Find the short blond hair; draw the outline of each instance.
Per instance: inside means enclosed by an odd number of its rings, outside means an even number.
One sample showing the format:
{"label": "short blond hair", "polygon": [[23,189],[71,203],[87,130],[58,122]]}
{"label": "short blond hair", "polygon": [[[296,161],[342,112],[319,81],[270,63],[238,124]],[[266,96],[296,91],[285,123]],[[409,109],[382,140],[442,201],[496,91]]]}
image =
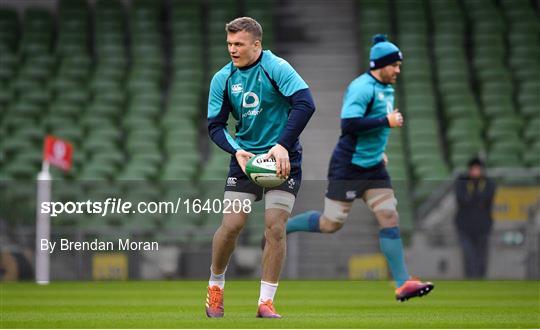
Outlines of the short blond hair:
{"label": "short blond hair", "polygon": [[245,31],[249,33],[257,40],[262,41],[263,31],[261,25],[254,19],[250,17],[240,17],[231,21],[225,25],[225,29],[227,33],[235,33],[241,31]]}

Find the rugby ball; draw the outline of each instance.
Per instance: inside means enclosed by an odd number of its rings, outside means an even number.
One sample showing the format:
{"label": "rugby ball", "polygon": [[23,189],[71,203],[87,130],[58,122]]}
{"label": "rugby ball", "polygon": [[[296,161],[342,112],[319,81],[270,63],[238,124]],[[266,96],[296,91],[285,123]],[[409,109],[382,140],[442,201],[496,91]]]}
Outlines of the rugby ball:
{"label": "rugby ball", "polygon": [[274,158],[264,159],[267,154],[262,154],[254,156],[250,159],[246,165],[246,174],[251,181],[260,186],[266,188],[271,188],[276,187],[280,185],[285,182],[286,178],[281,178],[276,175],[276,162]]}

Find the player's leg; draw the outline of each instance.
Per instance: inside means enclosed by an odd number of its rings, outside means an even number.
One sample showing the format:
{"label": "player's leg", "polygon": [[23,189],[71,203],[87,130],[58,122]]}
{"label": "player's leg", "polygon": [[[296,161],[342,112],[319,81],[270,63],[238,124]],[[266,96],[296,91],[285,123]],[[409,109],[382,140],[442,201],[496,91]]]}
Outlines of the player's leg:
{"label": "player's leg", "polygon": [[[344,223],[347,218],[351,208],[352,202],[333,200],[325,197],[325,205],[323,213],[313,210],[301,213],[288,219],[286,223],[286,234],[301,231],[305,232],[324,233],[333,233],[339,230],[343,227]],[[264,249],[266,242],[264,235],[261,244],[262,249]]]}
{"label": "player's leg", "polygon": [[287,221],[286,230],[287,234],[300,231],[309,232],[333,233],[341,229],[350,211],[352,202],[345,202],[333,200],[325,198],[325,205],[323,213],[314,210],[305,212],[292,217]]}
{"label": "player's leg", "polygon": [[295,200],[295,195],[287,191],[275,190],[271,190],[266,193],[265,198],[265,230],[264,234],[266,241],[262,257],[262,271],[260,295],[258,303],[259,305],[257,316],[265,318],[278,318],[282,317],[274,310],[273,303],[286,253],[285,224],[292,210]]}
{"label": "player's leg", "polygon": [[404,256],[402,240],[400,236],[399,221],[397,210],[397,201],[391,188],[377,188],[365,190],[364,199],[366,203],[375,216],[380,226],[379,237],[380,248],[386,259],[397,287],[396,292],[396,299],[403,301],[416,296],[422,296],[430,292],[434,287],[432,283],[428,282],[422,282],[415,278],[410,277],[406,265]]}
{"label": "player's leg", "polygon": [[398,216],[396,207],[397,203],[392,189],[386,188],[370,189],[364,193],[364,200],[369,208],[374,214],[379,224],[380,229],[379,234],[379,241],[381,250],[386,258],[393,277],[398,287],[404,284],[406,280],[410,278],[405,263],[402,242],[400,236],[398,221]]}
{"label": "player's leg", "polygon": [[[237,213],[225,213],[221,225],[215,232],[212,243],[212,263],[210,269],[210,274],[206,304],[206,313],[208,317],[222,317],[224,313],[223,300],[223,294],[225,283],[225,272],[231,256],[236,246],[237,238],[244,227],[249,215],[243,212]],[[247,199],[253,202],[256,197],[254,194],[240,192],[226,191],[223,199],[232,201],[237,200],[243,201]]]}
{"label": "player's leg", "polygon": [[[215,232],[212,243],[212,262],[211,271],[215,274],[223,274],[225,271],[231,256],[236,246],[237,238],[244,227],[248,218],[248,214],[242,212],[238,213],[225,213],[221,225]],[[224,195],[224,199],[233,201],[236,200],[250,200],[251,204],[255,199],[255,195],[246,193],[226,191]]]}
{"label": "player's leg", "polygon": [[320,220],[321,214],[319,211],[311,210],[310,211],[304,212],[292,217],[287,221],[286,228],[286,235],[294,232],[321,232],[320,224]]}
{"label": "player's leg", "polygon": [[[210,267],[210,276],[206,304],[206,313],[208,317],[222,317],[224,313],[223,302],[223,295],[225,280],[225,273],[228,263],[236,245],[237,239],[247,220],[248,216],[245,212],[224,214],[222,223],[215,233],[213,238],[212,247],[212,263]],[[244,204],[246,199],[252,203],[262,197],[262,188],[257,186],[250,182],[238,164],[235,158],[231,156],[231,161],[227,181],[225,187],[224,199],[232,201],[240,201]]]}
{"label": "player's leg", "polygon": [[300,187],[302,178],[301,163],[301,153],[295,152],[290,154],[291,171],[288,179],[284,183],[277,187],[266,190],[265,197],[265,225],[263,253],[262,257],[261,286],[257,317],[268,318],[278,318],[282,317],[276,311],[273,306],[274,298],[277,289],[282,267],[286,252],[285,224],[292,211],[298,191]]}
{"label": "player's leg", "polygon": [[325,233],[334,233],[342,228],[349,214],[352,207],[353,201],[344,201],[327,198],[326,196],[325,201],[324,210],[319,220],[320,232]]}
{"label": "player's leg", "polygon": [[324,210],[322,214],[318,211],[310,211],[299,214],[293,217],[288,220],[286,230],[287,234],[299,231],[310,232],[333,233],[341,229],[348,216],[353,202],[356,197],[356,193],[358,182],[354,180],[329,180],[324,205]]}

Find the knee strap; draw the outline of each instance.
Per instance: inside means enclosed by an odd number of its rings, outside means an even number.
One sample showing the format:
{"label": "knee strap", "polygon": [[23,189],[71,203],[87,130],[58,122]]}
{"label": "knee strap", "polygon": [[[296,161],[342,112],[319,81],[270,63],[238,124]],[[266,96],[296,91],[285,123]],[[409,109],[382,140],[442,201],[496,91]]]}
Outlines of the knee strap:
{"label": "knee strap", "polygon": [[397,211],[397,200],[394,196],[393,192],[388,193],[384,193],[380,195],[375,196],[365,202],[372,212],[376,212],[382,210]]}
{"label": "knee strap", "polygon": [[350,211],[350,205],[352,202],[348,203],[348,205],[344,205],[343,202],[339,202],[325,197],[324,210],[323,214],[326,218],[334,222],[343,223],[345,222],[347,218]]}
{"label": "knee strap", "polygon": [[270,209],[275,208],[284,210],[291,214],[295,201],[295,196],[289,192],[278,190],[270,190],[265,195],[265,209]]}

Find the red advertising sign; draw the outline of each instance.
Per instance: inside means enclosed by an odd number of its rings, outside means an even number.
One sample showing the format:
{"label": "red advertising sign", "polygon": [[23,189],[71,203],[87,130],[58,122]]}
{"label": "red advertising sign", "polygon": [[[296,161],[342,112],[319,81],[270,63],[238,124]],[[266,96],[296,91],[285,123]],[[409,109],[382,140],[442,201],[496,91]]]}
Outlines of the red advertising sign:
{"label": "red advertising sign", "polygon": [[44,147],[44,152],[43,159],[48,162],[52,165],[56,166],[66,171],[70,169],[72,164],[72,160],[73,148],[71,144],[66,141],[50,135],[48,135],[45,140]]}

